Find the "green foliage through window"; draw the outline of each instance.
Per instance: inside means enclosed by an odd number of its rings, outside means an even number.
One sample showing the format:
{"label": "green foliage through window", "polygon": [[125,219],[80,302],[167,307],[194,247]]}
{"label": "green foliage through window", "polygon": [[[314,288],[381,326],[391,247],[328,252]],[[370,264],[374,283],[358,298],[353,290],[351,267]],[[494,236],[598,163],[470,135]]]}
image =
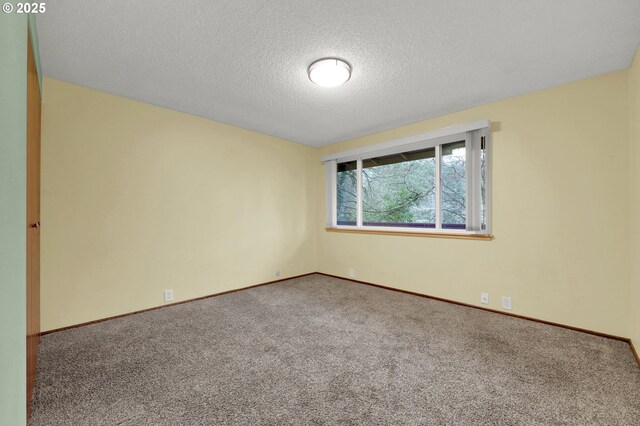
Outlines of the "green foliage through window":
{"label": "green foliage through window", "polygon": [[428,227],[435,227],[435,148],[430,149],[364,160],[362,173],[363,207],[363,225],[384,225],[393,226],[398,224]]}
{"label": "green foliage through window", "polygon": [[356,225],[357,217],[357,163],[354,161],[338,164],[337,171],[337,221],[339,225]]}

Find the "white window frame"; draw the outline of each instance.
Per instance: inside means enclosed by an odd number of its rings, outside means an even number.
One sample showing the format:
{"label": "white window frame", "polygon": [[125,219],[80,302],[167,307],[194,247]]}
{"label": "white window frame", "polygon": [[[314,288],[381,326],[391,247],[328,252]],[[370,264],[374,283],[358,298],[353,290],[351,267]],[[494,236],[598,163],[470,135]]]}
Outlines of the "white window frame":
{"label": "white window frame", "polygon": [[[395,231],[421,233],[438,233],[472,235],[477,234],[483,235],[491,233],[491,122],[487,119],[477,121],[445,128],[408,137],[385,142],[378,144],[323,156],[321,160],[325,163],[326,179],[326,227],[334,229],[381,231]],[[370,226],[363,226],[362,215],[362,163],[365,159],[430,148],[436,149],[436,227],[419,229],[399,226],[390,227]],[[465,140],[466,156],[466,182],[467,230],[442,229],[441,210],[441,145],[455,141]],[[357,161],[357,221],[356,226],[337,225],[337,163]],[[486,229],[481,229],[481,143],[483,138],[485,146],[485,165]]]}

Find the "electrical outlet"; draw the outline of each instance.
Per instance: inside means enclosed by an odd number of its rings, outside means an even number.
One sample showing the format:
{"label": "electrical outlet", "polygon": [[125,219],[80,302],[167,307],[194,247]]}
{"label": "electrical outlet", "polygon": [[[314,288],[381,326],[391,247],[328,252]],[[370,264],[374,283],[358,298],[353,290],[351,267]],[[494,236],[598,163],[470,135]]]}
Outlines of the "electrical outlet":
{"label": "electrical outlet", "polygon": [[174,296],[173,293],[173,289],[169,289],[164,291],[164,300],[165,302],[169,302],[173,301]]}
{"label": "electrical outlet", "polygon": [[481,293],[481,297],[480,299],[482,304],[488,304],[489,302],[489,294],[485,292],[483,292]]}
{"label": "electrical outlet", "polygon": [[504,309],[511,310],[512,308],[512,300],[510,296],[502,296],[502,308]]}
{"label": "electrical outlet", "polygon": [[280,271],[276,271],[275,274],[276,277],[280,277],[281,273]]}
{"label": "electrical outlet", "polygon": [[355,278],[356,274],[356,272],[354,268],[349,268],[348,272],[348,276],[351,278]]}

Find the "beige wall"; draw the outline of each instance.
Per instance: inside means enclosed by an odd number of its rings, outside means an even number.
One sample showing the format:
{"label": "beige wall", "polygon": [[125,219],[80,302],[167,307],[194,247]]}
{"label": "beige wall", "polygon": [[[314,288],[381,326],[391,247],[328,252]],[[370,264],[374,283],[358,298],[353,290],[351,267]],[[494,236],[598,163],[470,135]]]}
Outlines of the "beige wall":
{"label": "beige wall", "polygon": [[[357,279],[478,305],[481,291],[490,292],[490,308],[500,309],[500,297],[505,294],[513,298],[513,313],[623,336],[629,336],[629,244],[628,231],[629,217],[628,74],[625,70],[498,102],[322,148],[318,156],[462,123],[488,118],[497,124],[493,133],[493,241],[479,241],[330,233],[324,231],[324,193],[319,194],[318,250],[320,271],[346,277],[350,268],[355,268]],[[323,170],[317,165],[317,182],[324,182]]]}
{"label": "beige wall", "polygon": [[276,270],[284,277],[311,272],[317,269],[315,252],[317,183],[315,178],[316,150],[301,145],[55,80],[44,78],[42,157],[42,331],[156,306],[163,304],[163,290],[172,288],[178,301],[276,279]]}
{"label": "beige wall", "polygon": [[637,50],[633,64],[629,71],[629,104],[631,163],[631,171],[632,175],[631,184],[631,224],[631,293],[629,298],[630,304],[629,308],[631,313],[630,334],[636,350],[640,352],[640,222],[640,167],[640,49]]}
{"label": "beige wall", "polygon": [[[627,300],[639,300],[639,270],[631,272],[629,250],[634,243],[634,260],[640,257],[639,232],[629,239],[630,218],[640,212],[640,170],[628,161],[630,136],[638,144],[638,58],[634,68],[498,102],[322,148],[318,150],[263,135],[46,78],[44,82],[43,133],[42,329],[47,330],[163,304],[163,289],[173,288],[178,301],[271,280],[279,269],[284,277],[315,271],[344,276],[354,267],[358,279],[478,305],[480,291],[490,292],[490,308],[499,309],[500,295],[513,296],[513,313],[638,339],[640,318]],[[484,118],[493,120],[493,242],[328,233],[324,231],[324,176],[319,157],[326,154]],[[627,183],[632,176],[637,185],[631,202]],[[634,154],[640,162],[640,148]]]}

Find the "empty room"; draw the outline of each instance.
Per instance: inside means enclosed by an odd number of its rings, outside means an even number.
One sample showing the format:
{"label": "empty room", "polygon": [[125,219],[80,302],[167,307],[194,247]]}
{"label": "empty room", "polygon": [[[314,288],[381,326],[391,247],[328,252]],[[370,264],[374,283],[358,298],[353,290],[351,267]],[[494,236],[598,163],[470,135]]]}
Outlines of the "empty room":
{"label": "empty room", "polygon": [[32,3],[2,2],[0,22],[0,426],[85,425],[640,425],[640,0],[263,1],[229,0],[190,1],[58,0]]}

